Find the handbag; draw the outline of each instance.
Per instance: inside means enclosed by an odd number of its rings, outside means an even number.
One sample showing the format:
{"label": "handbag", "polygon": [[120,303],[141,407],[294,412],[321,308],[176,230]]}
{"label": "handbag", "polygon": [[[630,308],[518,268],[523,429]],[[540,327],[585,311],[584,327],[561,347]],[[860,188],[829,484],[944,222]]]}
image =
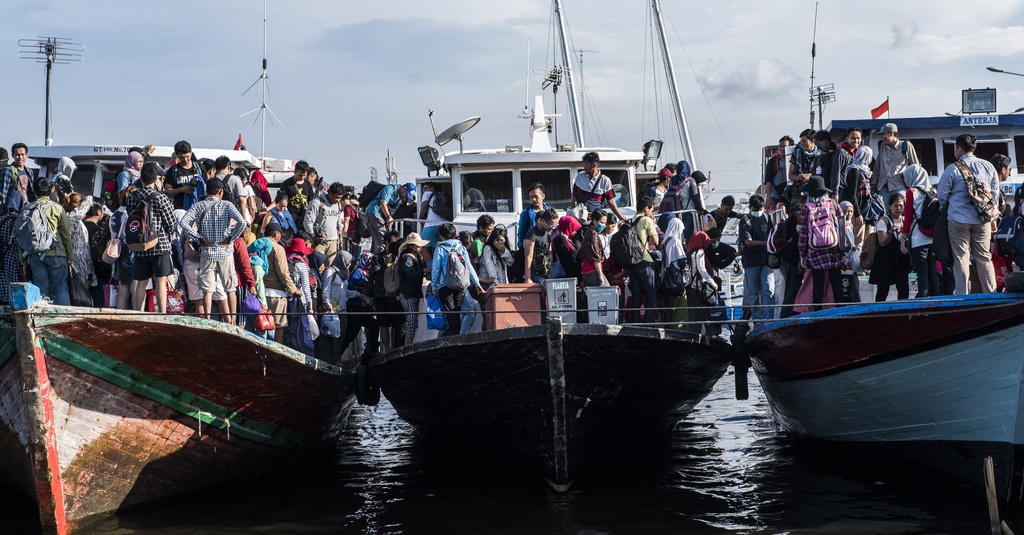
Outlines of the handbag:
{"label": "handbag", "polygon": [[126,213],[122,218],[121,227],[117,236],[112,236],[108,241],[101,256],[102,261],[111,265],[115,264],[121,255],[122,245],[122,241],[121,236],[123,236],[124,228],[127,217]]}
{"label": "handbag", "polygon": [[447,320],[442,307],[441,302],[438,296],[431,294],[426,297],[427,312],[426,317],[427,329],[442,331],[446,329],[447,325]]}
{"label": "handbag", "polygon": [[273,316],[268,308],[261,308],[260,313],[255,318],[254,326],[256,330],[265,331],[270,331],[275,330],[276,327]]}

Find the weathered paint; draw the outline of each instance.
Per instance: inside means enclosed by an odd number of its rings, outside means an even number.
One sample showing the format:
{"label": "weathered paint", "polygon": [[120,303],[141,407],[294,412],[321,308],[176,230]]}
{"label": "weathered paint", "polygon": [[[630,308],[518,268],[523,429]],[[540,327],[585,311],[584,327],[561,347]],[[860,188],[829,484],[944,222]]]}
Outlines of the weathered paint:
{"label": "weathered paint", "polygon": [[[36,305],[18,314],[18,335],[0,321],[0,386],[16,380],[18,388],[5,387],[0,397],[0,476],[32,495],[39,505],[41,523],[46,533],[68,534],[123,507],[194,489],[269,472],[309,459],[309,449],[330,443],[341,433],[354,402],[353,371],[317,360],[219,323],[181,316],[171,317]],[[16,340],[16,356],[4,343]]]}
{"label": "weathered paint", "polygon": [[205,425],[225,430],[230,429],[235,436],[258,442],[291,449],[303,446],[308,442],[308,434],[265,423],[241,415],[173,385],[156,379],[133,368],[68,340],[57,338],[48,338],[43,341],[48,354],[97,377],[152,400],[200,421]]}

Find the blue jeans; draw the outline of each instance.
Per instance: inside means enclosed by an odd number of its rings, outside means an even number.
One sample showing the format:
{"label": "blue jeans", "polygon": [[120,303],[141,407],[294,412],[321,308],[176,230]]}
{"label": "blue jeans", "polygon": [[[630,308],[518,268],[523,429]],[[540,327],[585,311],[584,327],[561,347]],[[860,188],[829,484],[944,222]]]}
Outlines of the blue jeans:
{"label": "blue jeans", "polygon": [[630,310],[630,322],[635,323],[640,323],[640,310],[642,301],[646,303],[645,322],[654,322],[656,314],[651,309],[657,307],[655,276],[652,262],[642,262],[627,269],[629,277],[628,286],[632,299],[632,306]]}
{"label": "blue jeans", "polygon": [[66,257],[60,256],[42,256],[34,253],[30,258],[30,265],[32,276],[32,283],[39,287],[41,294],[49,298],[57,305],[70,306],[68,261]]}
{"label": "blue jeans", "polygon": [[[773,271],[765,265],[758,267],[744,267],[744,293],[748,298],[748,304],[752,306],[761,305],[775,305],[774,286],[769,279]],[[751,308],[751,319],[756,320],[770,320],[774,318],[774,309],[765,307],[766,308]]]}

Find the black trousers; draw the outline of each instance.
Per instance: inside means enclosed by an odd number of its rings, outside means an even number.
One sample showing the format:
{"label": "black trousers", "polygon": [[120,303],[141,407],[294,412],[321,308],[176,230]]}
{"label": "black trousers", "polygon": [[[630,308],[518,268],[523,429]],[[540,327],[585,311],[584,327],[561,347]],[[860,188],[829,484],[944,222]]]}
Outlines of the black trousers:
{"label": "black trousers", "polygon": [[438,296],[445,311],[446,319],[446,328],[439,336],[451,336],[458,335],[461,330],[461,310],[465,296],[466,290],[464,289],[455,290],[445,287],[441,287],[437,292]]}

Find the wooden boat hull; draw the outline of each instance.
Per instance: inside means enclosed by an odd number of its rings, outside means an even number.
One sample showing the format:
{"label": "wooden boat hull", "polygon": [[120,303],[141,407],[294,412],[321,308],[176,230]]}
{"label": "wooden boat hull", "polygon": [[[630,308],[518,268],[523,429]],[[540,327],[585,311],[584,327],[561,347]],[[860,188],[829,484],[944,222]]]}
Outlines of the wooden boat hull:
{"label": "wooden boat hull", "polygon": [[995,294],[867,304],[800,316],[757,328],[747,338],[748,352],[777,422],[797,436],[834,444],[858,445],[860,452],[908,457],[977,485],[981,483],[981,461],[991,454],[996,462],[998,484],[1004,498],[1020,499],[1021,463],[1017,453],[1024,444],[1024,423],[1021,419],[1024,396],[1024,299],[1019,295]]}
{"label": "wooden boat hull", "polygon": [[398,349],[369,362],[371,375],[402,418],[432,435],[440,435],[516,456],[537,467],[557,491],[566,489],[588,460],[604,458],[612,450],[625,459],[649,447],[705,397],[725,372],[733,356],[727,344],[710,343],[698,335],[648,327],[554,324],[542,326],[515,328],[427,341]]}
{"label": "wooden boat hull", "polygon": [[36,306],[23,313],[17,332],[9,327],[0,330],[0,476],[38,501],[44,531],[67,534],[122,508],[193,489],[261,475],[301,461],[310,451],[330,445],[341,432],[354,402],[354,362],[345,368],[333,366],[219,323],[181,316],[127,315],[84,309]]}

